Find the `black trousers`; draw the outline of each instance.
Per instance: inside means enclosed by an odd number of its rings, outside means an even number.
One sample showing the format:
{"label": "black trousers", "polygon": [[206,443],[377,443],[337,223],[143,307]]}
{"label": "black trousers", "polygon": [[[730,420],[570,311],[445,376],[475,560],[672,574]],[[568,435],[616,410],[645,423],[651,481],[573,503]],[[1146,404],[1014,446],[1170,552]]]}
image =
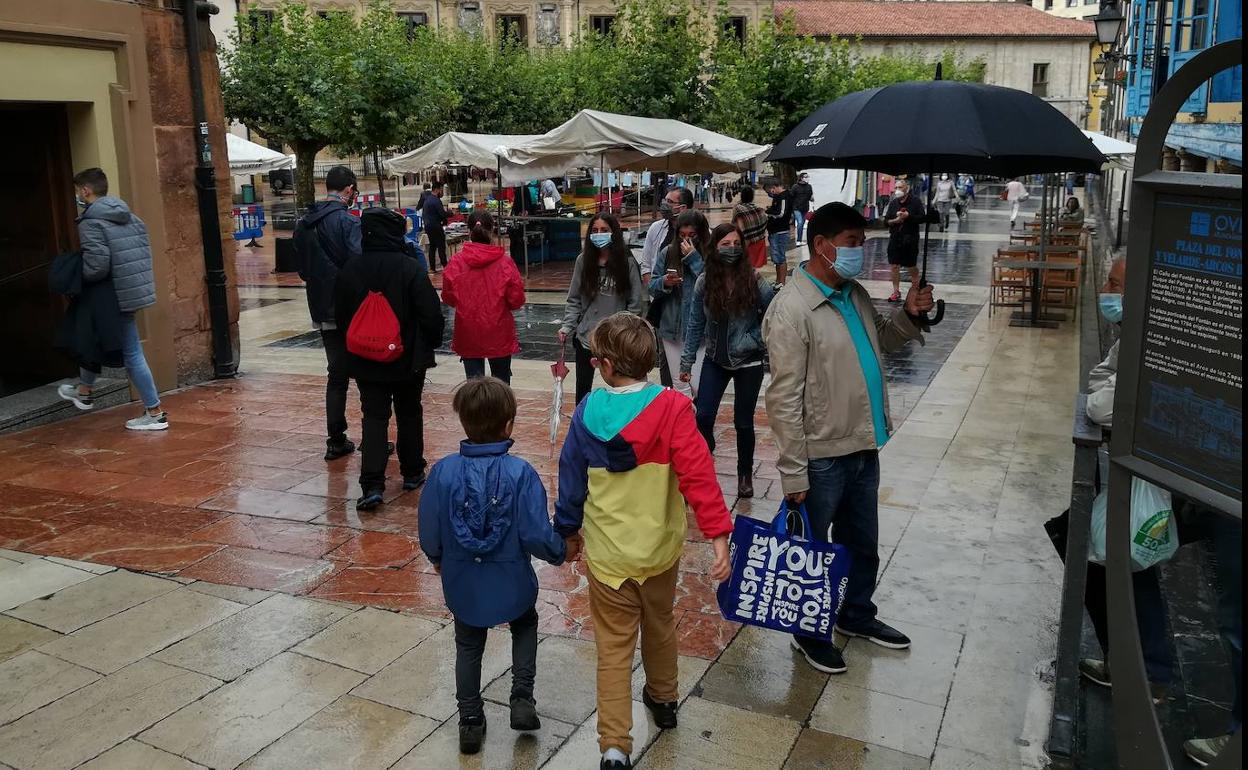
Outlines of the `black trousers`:
{"label": "black trousers", "polygon": [[462,358],[466,379],[480,378],[485,376],[486,361],[489,361],[490,375],[510,385],[512,371],[511,364],[513,359],[509,356],[486,359],[482,358]]}
{"label": "black trousers", "polygon": [[573,336],[573,342],[575,365],[576,402],[577,406],[592,390],[595,373],[592,363],[592,357],[589,349],[584,346]]}
{"label": "black trousers", "polygon": [[387,450],[388,432],[392,404],[396,420],[397,432],[396,452],[398,456],[401,474],[405,477],[417,476],[425,470],[426,462],[423,457],[423,413],[421,401],[424,387],[425,371],[419,369],[411,379],[397,382],[357,381],[363,414],[362,427],[360,485],[365,492],[384,490],[387,464],[389,456]]}
{"label": "black trousers", "polygon": [[[455,665],[456,693],[461,722],[467,719],[474,720],[484,718],[484,706],[481,694],[481,668],[489,629],[469,625],[455,618],[456,661]],[[512,637],[512,685],[511,698],[533,699],[538,640],[538,615],[535,608],[531,608],[509,624]]]}
{"label": "black trousers", "polygon": [[322,329],[320,332],[327,361],[326,406],[327,441],[338,443],[347,439],[346,403],[350,380],[347,371],[347,353],[344,330],[336,329]]}
{"label": "black trousers", "polygon": [[764,377],[764,367],[760,365],[728,370],[707,357],[703,363],[698,392],[695,400],[697,425],[713,455],[715,450],[714,425],[723,396],[729,383],[734,384],[734,428],[736,436],[738,476],[752,476],[754,452],[756,442],[754,420],[758,397]]}
{"label": "black trousers", "polygon": [[431,271],[439,264],[444,268],[448,263],[446,235],[444,229],[438,228],[426,230],[429,248],[428,253],[428,259]]}

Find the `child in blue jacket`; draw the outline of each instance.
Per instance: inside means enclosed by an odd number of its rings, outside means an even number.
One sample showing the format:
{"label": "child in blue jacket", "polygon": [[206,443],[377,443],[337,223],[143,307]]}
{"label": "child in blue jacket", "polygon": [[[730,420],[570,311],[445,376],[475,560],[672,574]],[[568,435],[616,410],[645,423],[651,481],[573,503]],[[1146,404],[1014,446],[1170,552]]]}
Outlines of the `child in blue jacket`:
{"label": "child in blue jacket", "polygon": [[441,459],[430,472],[419,506],[419,533],[421,546],[442,577],[444,595],[455,622],[456,662],[456,695],[459,707],[460,749],[465,755],[479,752],[486,729],[481,687],[481,669],[488,628],[508,622],[513,638],[513,682],[510,703],[510,724],[514,730],[531,731],[541,728],[533,695],[538,640],[536,603],[538,582],[529,557],[535,557],[556,565],[565,561],[568,544],[555,533],[548,518],[546,494],[538,474],[526,461],[508,454],[516,411],[515,395],[503,381],[489,377],[466,381],[454,394],[453,405],[467,436],[458,453]]}

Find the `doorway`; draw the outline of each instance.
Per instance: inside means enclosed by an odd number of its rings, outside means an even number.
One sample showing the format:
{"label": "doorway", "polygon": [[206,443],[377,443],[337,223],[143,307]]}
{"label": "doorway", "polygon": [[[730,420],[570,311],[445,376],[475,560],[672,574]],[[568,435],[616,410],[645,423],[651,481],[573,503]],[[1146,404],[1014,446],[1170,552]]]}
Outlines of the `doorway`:
{"label": "doorway", "polygon": [[55,335],[63,313],[63,300],[48,289],[48,269],[55,255],[77,248],[67,110],[64,104],[0,103],[0,168],[5,168],[7,182],[0,186],[0,382],[0,398],[75,374],[77,368],[70,359],[53,348]]}

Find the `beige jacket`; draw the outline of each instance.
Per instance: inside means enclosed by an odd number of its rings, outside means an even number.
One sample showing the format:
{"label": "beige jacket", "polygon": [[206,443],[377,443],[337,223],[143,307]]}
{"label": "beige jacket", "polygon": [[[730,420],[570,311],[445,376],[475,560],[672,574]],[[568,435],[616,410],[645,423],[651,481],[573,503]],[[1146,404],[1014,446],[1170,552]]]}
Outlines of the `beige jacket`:
{"label": "beige jacket", "polygon": [[[763,322],[763,336],[770,355],[772,380],[766,393],[766,412],[781,455],[777,465],[785,495],[805,491],[809,488],[807,469],[809,458],[837,457],[877,448],[867,385],[845,319],[803,271],[798,269],[772,302]],[[911,340],[922,340],[921,330],[900,307],[890,318],[877,313],[866,289],[851,281],[853,299],[884,373],[881,351],[892,352]],[[886,382],[884,412],[891,432]]]}

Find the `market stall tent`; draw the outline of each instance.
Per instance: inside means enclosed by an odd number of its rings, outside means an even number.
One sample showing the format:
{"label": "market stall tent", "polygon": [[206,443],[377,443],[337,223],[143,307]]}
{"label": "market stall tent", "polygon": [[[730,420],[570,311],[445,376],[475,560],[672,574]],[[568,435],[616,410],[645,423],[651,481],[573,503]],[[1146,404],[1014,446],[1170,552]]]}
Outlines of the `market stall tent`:
{"label": "market stall tent", "polygon": [[226,132],[228,162],[231,174],[243,176],[268,173],[273,170],[294,168],[294,157],[268,148],[231,133]]}
{"label": "market stall tent", "polygon": [[[435,167],[460,166],[493,169],[499,172],[505,185],[521,184],[534,179],[562,176],[569,167],[596,165],[597,161],[578,157],[562,158],[556,163],[544,162],[528,166],[521,166],[506,159],[505,149],[538,139],[541,135],[509,135],[448,132],[418,148],[386,160],[383,165],[391,175],[421,172]],[[569,159],[574,165],[563,165]]]}

